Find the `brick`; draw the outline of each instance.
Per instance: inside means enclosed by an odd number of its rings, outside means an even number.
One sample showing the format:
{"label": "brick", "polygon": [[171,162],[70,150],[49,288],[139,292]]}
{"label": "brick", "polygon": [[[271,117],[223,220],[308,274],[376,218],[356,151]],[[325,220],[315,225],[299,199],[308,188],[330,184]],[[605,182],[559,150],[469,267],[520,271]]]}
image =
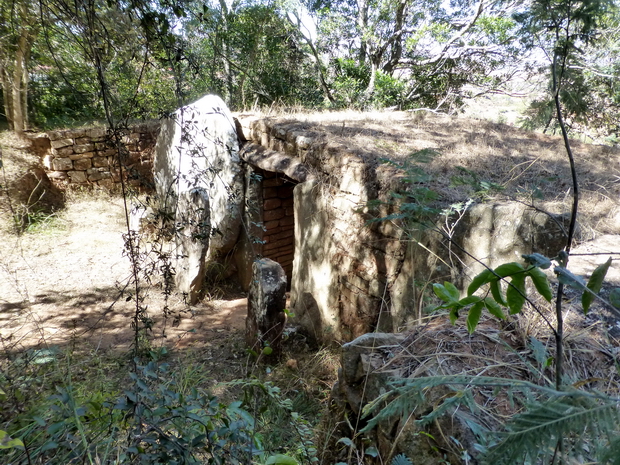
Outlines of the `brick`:
{"label": "brick", "polygon": [[268,179],[264,179],[263,182],[263,186],[264,188],[269,187],[277,187],[282,186],[284,182],[283,178],[279,177],[273,177],[275,178]]}
{"label": "brick", "polygon": [[263,189],[263,199],[267,199],[276,198],[278,197],[278,191],[277,187],[268,187]]}
{"label": "brick", "polygon": [[273,251],[278,249],[286,245],[288,245],[288,241],[284,240],[280,240],[280,241],[273,242],[268,244],[265,244],[263,248],[263,253],[266,253],[265,254],[269,251]]}
{"label": "brick", "polygon": [[280,220],[280,225],[285,226],[294,225],[295,219],[293,215],[289,215],[291,216],[286,216],[281,219]]}
{"label": "brick", "polygon": [[284,217],[286,215],[285,214],[284,210],[280,209],[275,209],[277,210],[269,210],[264,212],[263,214],[263,218],[265,222],[273,221],[274,220],[278,220]]}
{"label": "brick", "polygon": [[263,208],[265,211],[270,210],[276,209],[282,205],[282,201],[280,199],[276,198],[272,198],[264,201]]}
{"label": "brick", "polygon": [[267,231],[269,231],[276,228],[280,225],[281,221],[279,220],[273,220],[269,221],[265,221],[263,224],[264,229]]}

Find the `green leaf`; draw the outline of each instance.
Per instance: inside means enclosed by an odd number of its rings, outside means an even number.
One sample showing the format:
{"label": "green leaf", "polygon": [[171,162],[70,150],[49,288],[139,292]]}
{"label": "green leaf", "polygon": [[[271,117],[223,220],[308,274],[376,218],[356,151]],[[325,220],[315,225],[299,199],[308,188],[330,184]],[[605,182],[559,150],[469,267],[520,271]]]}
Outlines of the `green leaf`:
{"label": "green leaf", "polygon": [[455,303],[459,300],[460,294],[457,288],[453,284],[448,282],[444,282],[444,284],[434,283],[433,285],[433,289],[436,295],[446,303]]}
{"label": "green leaf", "polygon": [[493,297],[497,303],[504,306],[508,306],[507,302],[506,301],[503,296],[500,285],[500,281],[501,280],[497,279],[493,281],[489,282],[491,293]]}
{"label": "green leaf", "polygon": [[611,256],[605,263],[597,267],[592,274],[587,284],[587,288],[592,292],[585,292],[582,296],[582,303],[584,314],[587,314],[596,294],[600,292],[604,279],[607,273],[612,262]]}
{"label": "green leaf", "polygon": [[365,455],[367,455],[373,457],[377,457],[379,454],[379,452],[375,447],[371,446],[372,447],[368,447],[365,451]]}
{"label": "green leaf", "polygon": [[0,430],[0,449],[23,448],[24,446],[22,440],[18,439],[14,439],[10,437],[6,431]]}
{"label": "green leaf", "polygon": [[562,284],[567,285],[577,290],[583,291],[586,287],[586,285],[582,278],[575,275],[563,267],[554,267],[554,271],[558,278],[558,279]]}
{"label": "green leaf", "polygon": [[487,309],[491,314],[500,319],[505,319],[505,316],[500,306],[496,301],[489,297],[488,297],[484,299],[484,304]]}
{"label": "green leaf", "polygon": [[458,310],[457,308],[452,308],[449,315],[450,321],[453,326],[459,317]]}
{"label": "green leaf", "polygon": [[298,465],[298,462],[293,458],[289,456],[281,454],[277,454],[269,457],[265,463],[265,465]]}
{"label": "green leaf", "polygon": [[543,269],[548,269],[552,264],[550,259],[543,255],[538,253],[533,253],[535,254],[522,255],[523,259],[530,265]]}
{"label": "green leaf", "polygon": [[522,265],[516,262],[511,262],[498,266],[494,271],[496,275],[502,278],[512,276],[524,271],[526,270]]}
{"label": "green leaf", "polygon": [[533,267],[527,271],[527,275],[531,278],[539,294],[545,298],[550,303],[553,297],[553,293],[546,274],[543,271],[536,267]]}
{"label": "green leaf", "polygon": [[338,439],[337,443],[342,443],[349,447],[353,448],[355,449],[356,447],[352,440],[349,438],[345,437]]}
{"label": "green leaf", "polygon": [[477,296],[469,296],[460,300],[454,304],[453,305],[459,309],[463,308],[481,301],[482,299],[481,297]]}
{"label": "green leaf", "polygon": [[481,316],[482,310],[484,306],[482,301],[473,305],[469,311],[467,322],[467,329],[470,334],[474,332],[477,326]]}
{"label": "green leaf", "polygon": [[476,292],[480,287],[489,282],[496,277],[492,270],[486,269],[477,275],[472,281],[468,287],[467,292],[468,296],[470,296]]}
{"label": "green leaf", "polygon": [[262,353],[267,356],[272,354],[273,350],[271,347],[267,346],[262,349]]}
{"label": "green leaf", "polygon": [[507,303],[510,310],[510,314],[515,314],[520,312],[525,302],[525,274],[518,274],[514,275],[511,281],[511,285],[508,286],[506,294]]}
{"label": "green leaf", "polygon": [[614,307],[619,308],[620,308],[620,288],[614,288],[610,293],[609,297],[609,301]]}

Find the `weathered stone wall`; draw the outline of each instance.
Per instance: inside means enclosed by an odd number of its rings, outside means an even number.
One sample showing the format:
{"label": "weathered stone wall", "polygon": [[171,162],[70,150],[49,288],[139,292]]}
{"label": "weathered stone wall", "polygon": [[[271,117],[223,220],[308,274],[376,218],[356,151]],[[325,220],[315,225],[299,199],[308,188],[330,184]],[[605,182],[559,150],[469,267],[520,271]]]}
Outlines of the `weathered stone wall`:
{"label": "weathered stone wall", "polygon": [[[373,330],[398,331],[415,323],[423,310],[423,295],[434,280],[444,279],[463,284],[481,268],[473,256],[490,266],[521,259],[521,254],[542,251],[553,255],[563,247],[563,218],[554,218],[517,203],[472,205],[455,223],[452,246],[444,236],[430,230],[410,231],[397,221],[372,221],[396,213],[386,203],[370,206],[375,200],[387,200],[389,191],[400,188],[401,173],[391,166],[378,163],[376,154],[323,137],[320,129],[294,120],[240,116],[239,121],[243,136],[250,142],[240,155],[245,161],[264,170],[284,174],[300,182],[294,189],[295,245],[290,300],[290,307],[297,323],[319,343],[337,340],[349,340]],[[261,213],[247,218],[248,224],[269,224]],[[254,204],[259,205],[265,200],[255,195]],[[246,188],[246,195],[252,197],[252,188]],[[261,237],[260,227],[254,230]]]}
{"label": "weathered stone wall", "polygon": [[[319,342],[340,339],[348,340],[379,327],[389,330],[395,329],[414,316],[412,310],[417,308],[414,281],[415,272],[428,273],[428,254],[418,255],[417,264],[413,259],[419,245],[403,240],[402,231],[388,222],[369,224],[369,219],[389,212],[370,212],[366,206],[368,201],[376,199],[395,175],[388,167],[377,164],[372,155],[352,150],[346,146],[326,142],[309,128],[295,122],[280,122],[276,120],[246,118],[240,117],[244,135],[249,140],[281,155],[271,155],[274,171],[285,172],[300,164],[305,168],[307,181],[296,185],[294,199],[295,225],[294,261],[291,287],[290,306],[299,324]],[[270,224],[265,216],[264,225]]]}
{"label": "weathered stone wall", "polygon": [[[40,144],[43,139],[49,139],[48,151],[43,157],[43,164],[50,179],[59,186],[78,185],[89,186],[98,186],[109,189],[121,181],[117,158],[117,150],[107,142],[107,132],[105,128],[76,129],[53,131],[38,135],[37,140]],[[152,186],[152,154],[159,128],[158,123],[133,126],[123,138],[127,152],[123,154],[123,165],[128,183],[134,186]]]}

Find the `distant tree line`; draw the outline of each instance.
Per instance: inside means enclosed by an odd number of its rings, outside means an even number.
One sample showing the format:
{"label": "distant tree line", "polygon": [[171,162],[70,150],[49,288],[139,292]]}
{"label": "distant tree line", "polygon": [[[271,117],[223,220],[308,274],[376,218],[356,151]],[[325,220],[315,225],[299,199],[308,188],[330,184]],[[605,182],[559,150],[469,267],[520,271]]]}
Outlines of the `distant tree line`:
{"label": "distant tree line", "polygon": [[[533,76],[546,76],[557,40],[544,32],[552,29],[553,15],[545,14],[566,6],[566,1],[545,0],[543,10],[529,0],[204,0],[0,0],[0,69],[2,109],[10,129],[20,132],[30,127],[64,126],[103,118],[108,111],[131,118],[155,118],[208,92],[220,94],[234,110],[270,106],[298,106],[306,108],[405,109],[425,108],[450,113],[459,112],[467,99],[488,93],[509,92],[516,82],[530,82]],[[617,0],[573,0],[570,8],[587,12],[595,7],[599,25],[590,38],[576,38],[578,51],[562,79],[568,84],[562,96],[568,123],[573,129],[596,131],[612,140],[618,135],[620,96],[620,29]],[[526,118],[528,126],[547,128],[555,126],[552,94],[541,89]],[[102,92],[99,83],[106,82],[106,92]]]}

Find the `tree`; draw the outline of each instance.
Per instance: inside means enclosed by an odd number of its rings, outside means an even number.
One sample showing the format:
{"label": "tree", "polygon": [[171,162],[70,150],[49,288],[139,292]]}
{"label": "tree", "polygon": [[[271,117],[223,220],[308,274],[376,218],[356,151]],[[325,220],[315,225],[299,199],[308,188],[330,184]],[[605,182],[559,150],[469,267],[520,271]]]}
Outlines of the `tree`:
{"label": "tree", "polygon": [[38,12],[35,4],[27,0],[3,0],[0,4],[0,76],[5,115],[10,129],[20,133],[28,128],[28,98],[29,64],[32,47],[37,37],[39,27]]}
{"label": "tree", "polygon": [[[519,7],[521,1],[479,0],[456,0],[449,3],[433,0],[372,0],[342,1],[318,0],[310,8],[318,18],[319,31],[318,48],[331,57],[333,81],[337,83],[339,79],[356,79],[355,74],[343,73],[338,67],[344,60],[356,65],[363,79],[357,83],[364,86],[358,96],[363,106],[382,90],[378,80],[382,75],[405,83],[401,106],[425,106],[447,109],[459,104],[465,84],[475,84],[487,91],[495,91],[514,75],[518,60],[514,59],[520,51],[516,38],[518,31],[510,14]],[[390,79],[383,79],[382,84],[394,85]]]}

